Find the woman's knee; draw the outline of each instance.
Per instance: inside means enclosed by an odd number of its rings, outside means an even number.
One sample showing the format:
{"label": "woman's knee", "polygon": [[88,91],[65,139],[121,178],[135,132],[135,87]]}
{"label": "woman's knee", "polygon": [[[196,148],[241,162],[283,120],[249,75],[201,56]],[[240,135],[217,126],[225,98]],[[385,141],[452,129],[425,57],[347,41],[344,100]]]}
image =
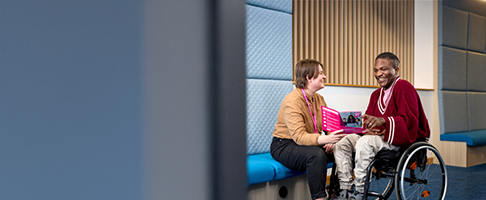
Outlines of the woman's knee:
{"label": "woman's knee", "polygon": [[313,162],[314,164],[315,162],[322,163],[327,163],[327,156],[325,152],[319,147],[315,148],[313,148],[311,152],[310,150],[307,155],[308,155],[308,162],[311,163]]}

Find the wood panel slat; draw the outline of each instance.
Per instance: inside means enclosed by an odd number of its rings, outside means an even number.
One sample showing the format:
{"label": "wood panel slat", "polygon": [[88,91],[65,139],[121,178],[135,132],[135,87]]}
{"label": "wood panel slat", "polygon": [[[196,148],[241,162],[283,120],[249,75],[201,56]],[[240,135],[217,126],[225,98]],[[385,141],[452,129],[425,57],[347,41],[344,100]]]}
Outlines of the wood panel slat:
{"label": "wood panel slat", "polygon": [[399,75],[404,79],[414,83],[414,43],[414,0],[380,0],[372,1],[350,0],[293,0],[293,59],[294,67],[297,60],[308,58],[316,59],[325,65],[324,70],[327,76],[326,83],[355,86],[377,86],[373,73],[374,59],[380,52],[389,51],[394,53],[400,58],[400,68]]}

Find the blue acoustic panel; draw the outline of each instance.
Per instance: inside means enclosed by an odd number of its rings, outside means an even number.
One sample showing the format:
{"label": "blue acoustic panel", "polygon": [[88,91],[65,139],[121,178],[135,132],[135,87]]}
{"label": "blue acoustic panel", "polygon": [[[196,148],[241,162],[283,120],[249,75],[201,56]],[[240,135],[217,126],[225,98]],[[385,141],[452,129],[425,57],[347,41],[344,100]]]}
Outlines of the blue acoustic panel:
{"label": "blue acoustic panel", "polygon": [[289,14],[247,5],[247,28],[246,39],[247,43],[246,48],[247,78],[271,79],[288,80],[292,80],[292,16]]}
{"label": "blue acoustic panel", "polygon": [[467,55],[466,51],[452,48],[444,47],[439,47],[439,61],[438,66],[439,70],[438,75],[438,83],[439,89],[444,90],[442,89],[449,90],[460,90],[465,91],[467,82]]}
{"label": "blue acoustic panel", "polygon": [[285,96],[293,90],[293,85],[291,81],[267,80],[247,79],[247,151],[248,155],[270,152],[270,145],[273,137],[272,134],[274,130],[280,105]]}
{"label": "blue acoustic panel", "polygon": [[486,54],[481,53],[469,52],[468,53],[468,64],[467,72],[468,74],[467,79],[468,83],[467,84],[467,90],[470,91],[486,91]]}
{"label": "blue acoustic panel", "polygon": [[473,130],[486,129],[486,92],[467,92],[468,102],[469,120],[470,130]]}
{"label": "blue acoustic panel", "polygon": [[469,17],[468,45],[467,49],[482,52],[484,53],[486,50],[486,21],[486,17],[481,16],[471,13],[470,12]]}
{"label": "blue acoustic panel", "polygon": [[463,49],[466,49],[467,42],[468,20],[468,13],[466,12],[455,9],[445,6],[443,6],[442,11],[442,20],[439,26],[439,44]]}
{"label": "blue acoustic panel", "polygon": [[247,3],[255,6],[284,12],[291,14],[292,12],[292,0],[247,0]]}
{"label": "blue acoustic panel", "polygon": [[439,106],[440,128],[441,134],[447,133],[458,132],[469,131],[468,116],[467,103],[466,96],[466,92],[444,91],[439,91]]}
{"label": "blue acoustic panel", "polygon": [[482,146],[486,145],[486,130],[479,130],[475,131],[470,131],[453,133],[441,134],[440,136],[440,140],[443,141],[465,142],[469,146]]}

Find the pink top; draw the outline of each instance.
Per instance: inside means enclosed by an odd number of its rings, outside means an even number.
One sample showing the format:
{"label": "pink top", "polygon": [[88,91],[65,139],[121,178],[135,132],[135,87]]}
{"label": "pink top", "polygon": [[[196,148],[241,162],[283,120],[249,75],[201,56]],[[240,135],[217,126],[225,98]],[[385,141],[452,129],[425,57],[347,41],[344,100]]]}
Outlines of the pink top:
{"label": "pink top", "polygon": [[390,89],[389,87],[387,90],[384,90],[384,95],[383,102],[386,102],[388,99],[390,95],[391,90]]}

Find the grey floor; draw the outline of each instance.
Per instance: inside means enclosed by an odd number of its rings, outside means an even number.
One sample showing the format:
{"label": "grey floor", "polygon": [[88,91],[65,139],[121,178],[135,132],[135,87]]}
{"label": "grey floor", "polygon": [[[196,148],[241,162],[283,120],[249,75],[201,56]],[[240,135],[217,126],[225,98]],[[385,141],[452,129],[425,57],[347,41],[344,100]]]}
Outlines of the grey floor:
{"label": "grey floor", "polygon": [[[486,200],[486,164],[484,164],[466,168],[459,167],[447,166],[448,181],[448,185],[445,199],[450,200]],[[396,200],[395,193],[394,191],[389,200]]]}

